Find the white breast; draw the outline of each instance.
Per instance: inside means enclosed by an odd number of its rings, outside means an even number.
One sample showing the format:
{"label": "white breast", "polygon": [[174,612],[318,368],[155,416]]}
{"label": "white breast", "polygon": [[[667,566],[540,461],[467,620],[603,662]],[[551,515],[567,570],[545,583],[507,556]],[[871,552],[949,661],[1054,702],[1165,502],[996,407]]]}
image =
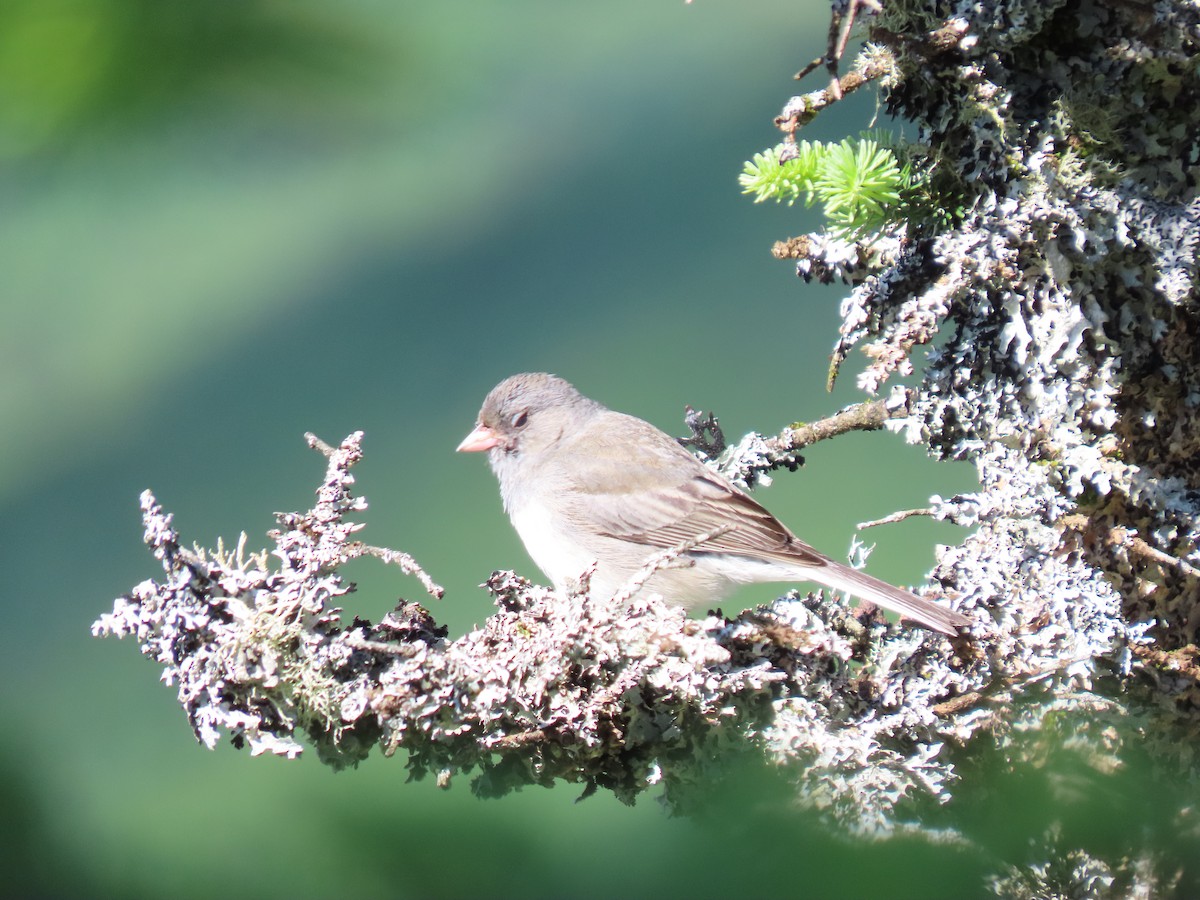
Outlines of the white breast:
{"label": "white breast", "polygon": [[595,560],[562,526],[561,522],[554,519],[542,504],[534,502],[526,502],[510,512],[510,518],[527,551],[536,564],[551,581],[556,589],[562,591],[578,578]]}

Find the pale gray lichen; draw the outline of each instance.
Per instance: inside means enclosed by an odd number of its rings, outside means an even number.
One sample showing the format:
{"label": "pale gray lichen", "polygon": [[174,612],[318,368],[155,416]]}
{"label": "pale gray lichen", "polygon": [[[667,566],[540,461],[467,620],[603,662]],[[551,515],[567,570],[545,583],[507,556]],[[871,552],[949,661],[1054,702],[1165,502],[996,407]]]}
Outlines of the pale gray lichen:
{"label": "pale gray lichen", "polygon": [[486,585],[500,609],[478,628],[452,641],[420,605],[403,601],[376,626],[358,619],[347,625],[333,604],[352,590],[337,568],[369,550],[352,539],[360,526],[346,518],[367,508],[351,491],[350,467],[361,457],[359,433],[334,450],[315,507],[306,513],[281,514],[270,553],[184,550],[166,512],[147,491],[142,498],[147,543],[165,568],[162,580],[142,583],[92,626],[95,635],[133,636],[164,669],[200,741],[212,748],[225,733],[236,746],[295,758],[304,736],[332,766],[354,764],[378,745],[386,755],[401,749],[414,776],[432,773],[446,786],[457,772],[474,772],[473,789],[489,797],[526,785],[565,781],[610,790],[628,803],[654,784],[675,810],[693,807],[731,754],[751,749],[793,777],[803,797],[861,828],[891,828],[893,807],[916,790],[946,800],[952,770],[940,757],[939,723],[930,706],[959,689],[964,677],[936,665],[944,639],[877,620],[865,626],[830,598],[790,596],[731,620],[714,615],[698,623],[654,594],[634,591],[608,598],[557,594],[508,572],[496,572]]}
{"label": "pale gray lichen", "polygon": [[[844,303],[835,365],[859,345],[870,359],[857,384],[874,393],[891,377],[912,373],[911,352],[938,339],[905,414],[888,425],[944,457],[975,462],[982,486],[975,495],[935,504],[937,516],[960,524],[987,526],[979,555],[947,550],[935,575],[994,616],[1007,665],[1037,672],[1055,664],[1061,647],[1027,632],[1029,621],[1055,631],[1070,621],[1081,654],[1107,660],[1122,652],[1134,628],[1164,650],[1185,646],[1200,632],[1200,589],[1190,564],[1200,558],[1200,447],[1197,273],[1200,155],[1199,3],[1103,4],[1092,2],[962,2],[945,6],[897,0],[869,14],[869,54],[892,53],[894,75],[882,89],[888,106],[918,125],[918,143],[935,151],[937,166],[960,173],[964,216],[955,228],[873,245],[871,254],[830,234],[807,236],[796,272],[806,279],[838,277],[854,287]],[[726,460],[729,471],[748,483],[763,464],[752,435],[739,445],[749,452]],[[1099,541],[1063,521],[1079,512],[1099,535],[1118,530],[1138,541]],[[793,99],[778,120],[786,129]],[[1158,555],[1137,558],[1143,544]]]}
{"label": "pale gray lichen", "polygon": [[[1027,709],[1037,722],[1101,702],[1097,681],[1117,676],[1154,684],[1166,706],[1190,724],[1200,707],[1200,678],[1192,650],[1200,629],[1200,306],[1198,279],[1200,222],[1200,2],[1104,3],[1093,0],[963,0],[946,4],[892,0],[865,17],[871,55],[893,54],[893,74],[881,90],[888,108],[914,123],[932,166],[957,176],[961,218],[951,229],[911,229],[902,242],[869,256],[832,234],[794,238],[782,244],[805,280],[841,280],[853,287],[843,306],[835,368],[860,346],[869,360],[857,383],[868,393],[913,370],[912,351],[931,346],[906,412],[889,425],[944,458],[972,461],[980,477],[977,493],[931,503],[934,516],[978,529],[961,546],[943,549],[933,576],[963,609],[984,612],[993,625],[981,633],[981,660],[963,690],[984,692],[1037,677],[1061,688]],[[1162,721],[1144,737],[1156,758],[1178,763],[1169,778],[1196,782],[1194,764]],[[1005,717],[983,713],[986,705],[957,716],[951,727],[963,741],[997,734]],[[753,479],[753,458],[729,463],[743,479]],[[791,135],[790,100],[777,122]]]}
{"label": "pale gray lichen", "polygon": [[1109,861],[1069,846],[1057,827],[1038,840],[1039,847],[1030,851],[1035,856],[1050,847],[1053,855],[1020,865],[1008,866],[1005,874],[993,877],[988,886],[993,894],[1006,900],[1153,900],[1176,895],[1181,880],[1178,873],[1164,875],[1156,871],[1155,861],[1146,854]]}

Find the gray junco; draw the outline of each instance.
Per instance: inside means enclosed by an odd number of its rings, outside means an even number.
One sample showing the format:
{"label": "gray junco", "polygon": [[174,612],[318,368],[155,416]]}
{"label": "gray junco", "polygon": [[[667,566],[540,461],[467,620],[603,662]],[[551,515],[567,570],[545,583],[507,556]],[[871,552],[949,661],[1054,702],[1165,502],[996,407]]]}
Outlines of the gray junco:
{"label": "gray junco", "polygon": [[689,607],[714,605],[739,583],[811,581],[863,598],[941,633],[953,634],[970,619],[828,558],[803,542],[755,500],[698,461],[674,439],[643,420],[610,410],[580,394],[569,382],[547,373],[513,375],[499,384],[486,396],[475,428],[456,449],[463,452],[488,451],[489,462],[499,481],[503,505],[531,557],[560,591],[570,586],[595,561],[590,592],[610,598],[658,552],[730,526],[685,554],[695,564],[656,571],[645,586],[673,603]]}

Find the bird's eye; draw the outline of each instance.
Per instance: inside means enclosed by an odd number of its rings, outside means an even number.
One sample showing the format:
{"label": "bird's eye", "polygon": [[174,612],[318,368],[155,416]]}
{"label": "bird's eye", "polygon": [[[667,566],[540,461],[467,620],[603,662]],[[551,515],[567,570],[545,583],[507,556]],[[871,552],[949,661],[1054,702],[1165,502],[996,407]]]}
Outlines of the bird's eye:
{"label": "bird's eye", "polygon": [[515,428],[522,428],[527,424],[528,418],[528,411],[523,410],[514,415],[511,420],[511,425]]}

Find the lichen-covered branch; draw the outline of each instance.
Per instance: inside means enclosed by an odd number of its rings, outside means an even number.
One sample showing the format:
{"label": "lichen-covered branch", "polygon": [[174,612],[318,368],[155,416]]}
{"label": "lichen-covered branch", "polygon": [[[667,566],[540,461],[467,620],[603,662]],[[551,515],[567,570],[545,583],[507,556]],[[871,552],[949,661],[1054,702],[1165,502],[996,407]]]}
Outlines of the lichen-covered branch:
{"label": "lichen-covered branch", "polygon": [[881,400],[867,401],[847,408],[833,415],[811,423],[796,423],[786,428],[777,436],[766,440],[768,448],[774,452],[791,452],[849,431],[882,429],[888,420],[904,408],[904,396],[889,398],[892,402]]}
{"label": "lichen-covered branch", "polygon": [[[628,802],[656,783],[676,808],[688,808],[719,773],[725,752],[752,750],[792,775],[803,793],[840,796],[834,811],[856,828],[891,828],[891,809],[913,792],[945,798],[952,767],[939,751],[952,724],[932,711],[971,682],[979,663],[935,634],[889,624],[881,618],[856,619],[830,598],[785,599],[730,620],[715,615],[698,622],[641,589],[638,577],[614,597],[561,596],[508,572],[497,572],[486,582],[499,610],[479,628],[453,641],[423,606],[403,600],[376,625],[356,617],[348,624],[335,604],[352,591],[338,567],[362,553],[351,516],[367,508],[351,491],[351,467],[361,456],[361,434],[353,434],[334,450],[309,439],[330,458],[315,506],[307,512],[280,514],[271,552],[185,550],[168,514],[148,491],[141,497],[147,544],[163,566],[163,577],[139,585],[93,625],[93,634],[135,638],[173,685],[198,739],[211,748],[226,734],[234,745],[294,758],[308,743],[335,768],[358,762],[376,747],[387,756],[401,749],[414,776],[434,773],[444,786],[459,772],[473,773],[473,789],[489,797],[527,784],[578,783],[588,792],[603,787]],[[646,577],[658,566],[685,563],[682,545],[648,561]],[[870,670],[852,669],[845,662],[871,656]]]}
{"label": "lichen-covered branch", "polygon": [[908,410],[907,391],[898,387],[886,398],[862,402],[816,421],[804,423],[797,422],[785,427],[776,435],[768,437],[755,433],[748,434],[735,446],[729,448],[716,416],[711,412],[706,414],[686,407],[685,422],[693,434],[689,437],[679,439],[681,444],[692,449],[737,484],[747,487],[770,483],[770,472],[783,468],[794,472],[805,463],[799,451],[818,442],[831,439],[848,431],[871,431],[886,428],[889,421],[906,415]]}
{"label": "lichen-covered branch", "polygon": [[[958,173],[963,219],[954,228],[885,235],[861,244],[824,233],[794,239],[779,254],[797,259],[797,273],[807,279],[842,280],[855,288],[844,303],[834,371],[860,346],[869,359],[858,385],[873,393],[892,376],[913,374],[911,354],[942,336],[904,410],[888,417],[888,426],[947,458],[972,460],[980,471],[981,491],[951,500],[933,499],[932,514],[983,530],[973,538],[976,554],[949,554],[937,573],[944,585],[979,596],[1003,624],[1025,602],[1029,613],[1010,620],[1027,635],[1030,623],[1079,632],[1078,608],[1088,607],[1098,636],[1143,630],[1167,650],[1193,642],[1200,624],[1200,397],[1190,386],[1200,382],[1200,304],[1196,293],[1200,208],[1195,189],[1200,164],[1200,124],[1194,114],[1200,81],[1194,62],[1200,41],[1200,8],[1194,3],[1102,4],[1084,0],[957,5],[951,8],[900,0],[859,12],[867,40],[857,65],[886,66],[890,74],[879,83],[887,105],[916,124],[931,165]],[[734,470],[767,468],[771,454],[751,442],[725,463]],[[1033,592],[1029,569],[1052,570],[1049,559],[1072,561],[1061,582]],[[811,105],[800,96],[787,102],[779,119],[792,134],[792,110]],[[1026,637],[1008,649],[1027,653],[1034,640]],[[1137,97],[1137,102],[1113,103],[1114,96]]]}
{"label": "lichen-covered branch", "polygon": [[860,57],[852,71],[843,76],[839,74],[839,66],[844,54],[860,8],[868,8],[876,12],[881,10],[876,0],[849,0],[844,4],[834,3],[826,55],[813,61],[795,76],[797,80],[802,79],[819,65],[825,65],[830,74],[830,83],[828,88],[792,98],[774,123],[791,138],[796,130],[811,122],[823,109],[869,83],[892,75],[887,57]]}
{"label": "lichen-covered branch", "polygon": [[[1200,296],[1200,197],[1200,4],[1186,0],[1122,3],[1074,0],[949,3],[895,0],[858,14],[866,42],[858,60],[889,72],[877,81],[886,107],[916,125],[915,157],[957,186],[954,222],[926,224],[859,243],[828,232],[777,243],[775,256],[793,260],[802,279],[849,284],[832,372],[858,347],[868,358],[857,384],[872,394],[894,377],[914,375],[913,354],[931,346],[905,412],[887,423],[941,457],[974,462],[982,484],[973,494],[931,501],[931,514],[977,530],[960,546],[944,550],[933,576],[946,592],[988,610],[995,626],[982,641],[992,685],[1056,668],[1073,691],[1053,692],[1027,709],[1034,727],[1064,712],[1113,702],[1095,693],[1094,674],[1104,669],[1155,687],[1190,728],[1200,707],[1200,687],[1189,653],[1200,631]],[[1085,856],[1076,871],[1048,866],[1004,881],[1019,896],[1025,874],[1030,885],[1098,873],[1120,886],[1116,865],[1101,865]],[[1178,758],[1160,726],[1148,739],[1159,759],[1176,758],[1175,779],[1195,780],[1191,764]],[[777,121],[792,140],[797,111],[812,107],[807,95],[787,100]],[[957,711],[969,692],[938,708]],[[1140,862],[1157,858],[1150,844]]]}

